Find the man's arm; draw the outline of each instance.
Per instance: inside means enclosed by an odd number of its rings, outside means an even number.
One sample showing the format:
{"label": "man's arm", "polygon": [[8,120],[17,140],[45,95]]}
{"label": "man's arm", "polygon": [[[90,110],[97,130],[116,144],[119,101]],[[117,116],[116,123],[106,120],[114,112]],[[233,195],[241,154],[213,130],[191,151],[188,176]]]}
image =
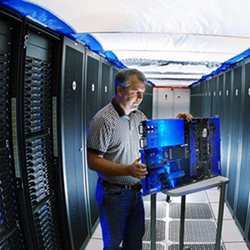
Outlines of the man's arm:
{"label": "man's arm", "polygon": [[107,176],[132,176],[140,179],[144,178],[147,174],[146,166],[143,164],[139,163],[139,159],[135,160],[132,164],[128,165],[124,165],[113,162],[103,158],[103,156],[89,150],[87,152],[87,156],[88,164],[91,169],[101,173]]}

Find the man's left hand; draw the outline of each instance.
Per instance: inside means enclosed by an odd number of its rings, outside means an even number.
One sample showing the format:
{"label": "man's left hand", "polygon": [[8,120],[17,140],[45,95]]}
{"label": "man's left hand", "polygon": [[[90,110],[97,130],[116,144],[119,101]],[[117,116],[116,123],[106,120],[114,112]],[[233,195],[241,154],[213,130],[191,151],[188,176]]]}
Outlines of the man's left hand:
{"label": "man's left hand", "polygon": [[186,120],[190,122],[192,120],[193,116],[191,114],[187,113],[178,113],[177,116],[177,118]]}

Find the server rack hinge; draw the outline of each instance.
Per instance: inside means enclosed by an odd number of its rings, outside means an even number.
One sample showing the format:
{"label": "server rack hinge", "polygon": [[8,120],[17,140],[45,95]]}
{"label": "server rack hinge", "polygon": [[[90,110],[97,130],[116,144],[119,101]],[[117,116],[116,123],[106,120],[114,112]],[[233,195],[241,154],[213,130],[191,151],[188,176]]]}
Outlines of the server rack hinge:
{"label": "server rack hinge", "polygon": [[17,189],[22,190],[23,188],[23,182],[21,178],[17,177],[16,180],[16,185]]}
{"label": "server rack hinge", "polygon": [[29,39],[29,34],[26,34],[24,37],[24,48],[27,48],[28,43]]}

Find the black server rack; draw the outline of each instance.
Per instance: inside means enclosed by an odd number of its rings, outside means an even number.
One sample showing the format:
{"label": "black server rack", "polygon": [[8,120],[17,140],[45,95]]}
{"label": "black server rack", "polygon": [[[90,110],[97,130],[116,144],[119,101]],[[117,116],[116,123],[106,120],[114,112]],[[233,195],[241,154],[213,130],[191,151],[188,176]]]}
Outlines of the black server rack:
{"label": "black server rack", "polygon": [[152,95],[153,89],[152,85],[147,83],[146,85],[146,89],[145,91],[143,100],[139,108],[139,109],[143,111],[143,112],[147,117],[149,119],[153,118],[152,117],[152,111],[153,93]]}
{"label": "black server rack", "polygon": [[113,66],[111,70],[111,87],[110,85],[111,92],[111,96],[112,98],[115,94],[115,80],[116,74],[120,71],[115,67]]}
{"label": "black server rack", "polygon": [[201,102],[201,113],[203,114],[205,111],[206,104],[205,106],[206,100],[206,84],[204,83],[205,84],[201,84],[200,88]]}
{"label": "black server rack", "polygon": [[[210,113],[219,115],[221,119],[221,154],[222,174],[229,177],[229,184],[227,190],[226,200],[232,214],[243,235],[244,239],[246,239],[249,247],[250,233],[250,184],[249,180],[250,172],[249,162],[250,158],[249,150],[250,150],[249,136],[250,118],[248,110],[250,103],[250,67],[249,58],[236,64],[229,70],[200,83],[202,85],[206,88],[206,83],[210,92],[212,109]],[[191,89],[192,95],[197,92],[194,85]],[[202,109],[202,116],[207,115],[204,109]],[[195,110],[193,106],[190,111]],[[212,94],[216,90],[216,95]],[[202,101],[201,103],[203,107],[204,101]]]}
{"label": "black server rack", "polygon": [[[97,55],[88,51],[86,54],[85,76],[86,82],[86,106],[85,104],[86,112],[86,128],[88,128],[91,119],[101,107],[101,91],[100,93],[101,86],[101,82],[100,57]],[[89,198],[90,210],[90,217],[91,231],[93,231],[97,222],[99,215],[95,197],[95,192],[97,180],[98,177],[96,172],[88,168],[88,178],[87,178]]]}
{"label": "black server rack", "polygon": [[228,176],[230,180],[230,183],[227,190],[227,200],[232,210],[234,209],[235,205],[235,195],[237,175],[238,171],[237,168],[240,155],[239,149],[242,138],[241,129],[241,94],[242,72],[242,67],[238,67],[233,70],[233,82],[231,86],[231,104],[232,106],[231,110],[230,129],[231,143],[231,147],[229,156],[228,169],[229,169]]}
{"label": "black server rack", "polygon": [[13,42],[15,35],[17,35],[15,24],[14,24],[0,13],[0,160],[1,164],[0,171],[0,249],[9,250],[26,250],[26,242],[24,242],[21,224],[21,218],[19,210],[17,187],[17,180],[14,165],[14,154],[12,145],[12,126],[11,122],[12,112],[11,106],[12,82],[13,71],[15,68],[15,62],[13,61],[15,44]]}
{"label": "black server rack", "polygon": [[217,94],[217,98],[218,98],[217,102],[218,108],[218,113],[219,117],[222,117],[223,116],[223,112],[224,104],[222,101],[223,97],[223,88],[224,78],[224,74],[221,74],[218,79]]}
{"label": "black server rack", "polygon": [[17,117],[18,145],[20,157],[21,175],[22,183],[24,192],[25,208],[28,218],[28,225],[33,242],[29,249],[60,249],[60,232],[57,197],[58,193],[57,173],[58,163],[57,158],[54,153],[53,106],[53,97],[56,91],[57,78],[57,74],[58,46],[59,42],[56,37],[52,36],[36,27],[31,24],[25,24],[25,33],[23,47],[22,61],[21,67],[22,75],[17,87],[19,92],[17,96]]}
{"label": "black server rack", "polygon": [[212,79],[209,79],[207,82],[207,94],[208,96],[206,106],[206,113],[204,113],[208,116],[212,115],[211,114],[212,104]]}
{"label": "black server rack", "polygon": [[222,135],[221,138],[223,147],[221,150],[221,154],[222,174],[227,177],[228,172],[228,157],[229,157],[228,153],[230,149],[231,145],[230,144],[231,139],[230,132],[230,125],[231,105],[231,88],[232,76],[232,72],[229,71],[223,74],[223,90],[222,94],[223,110],[223,114],[221,118],[221,123],[223,127],[221,131],[222,131]]}
{"label": "black server rack", "polygon": [[224,115],[225,117],[224,110],[224,94],[223,96],[224,90],[224,86],[225,80],[224,82],[225,76],[225,74],[220,74],[218,78],[217,93],[217,103],[218,115],[220,119],[221,133],[221,160],[222,170],[222,174],[225,175],[225,164],[227,157],[227,151],[223,150],[224,148],[225,150],[226,145],[224,145],[225,141],[226,134],[225,133],[225,128],[227,125],[225,122]]}
{"label": "black server rack", "polygon": [[100,86],[101,92],[101,107],[103,107],[108,103],[111,101],[112,97],[112,86],[111,81],[112,83],[111,74],[111,65],[106,62],[103,60],[101,60],[101,82]]}
{"label": "black server rack", "polygon": [[219,114],[219,102],[218,87],[218,83],[219,79],[218,77],[211,80],[212,87],[211,85],[211,110],[210,115],[214,116],[218,116]]}
{"label": "black server rack", "polygon": [[236,212],[236,216],[243,230],[247,233],[248,229],[246,223],[247,214],[249,198],[250,184],[249,179],[250,173],[250,169],[249,165],[250,157],[249,151],[250,149],[250,145],[249,141],[250,139],[249,135],[250,119],[248,108],[250,104],[250,63],[248,63],[243,66],[244,75],[243,73],[244,79],[242,79],[245,83],[243,86],[244,88],[242,92],[242,98],[244,103],[244,107],[242,107],[243,111],[243,117],[242,121],[244,125],[243,131],[242,152],[242,159],[241,163],[239,183],[240,183],[238,192]]}
{"label": "black server rack", "polygon": [[[206,81],[201,84],[200,85],[201,92],[200,99],[199,99],[201,104],[200,111],[201,109],[201,114],[204,114],[208,112],[206,111],[208,108],[207,106],[209,102],[208,103],[209,96],[208,91],[209,93],[208,88],[208,82]],[[198,100],[197,105],[199,105],[199,101]]]}
{"label": "black server rack", "polygon": [[70,239],[71,245],[69,249],[79,249],[86,244],[86,241],[89,236],[89,223],[87,195],[86,175],[87,167],[85,163],[85,154],[84,150],[85,136],[85,111],[84,107],[85,103],[84,65],[85,61],[85,50],[83,46],[65,38],[64,40],[62,64],[62,79],[60,111],[61,117],[61,142],[64,188],[66,211],[66,218],[69,230]]}
{"label": "black server rack", "polygon": [[199,117],[201,114],[201,104],[200,100],[202,99],[200,97],[201,93],[201,89],[200,91],[201,86],[200,84],[196,84],[192,89],[191,96],[190,109],[193,116],[195,116]]}

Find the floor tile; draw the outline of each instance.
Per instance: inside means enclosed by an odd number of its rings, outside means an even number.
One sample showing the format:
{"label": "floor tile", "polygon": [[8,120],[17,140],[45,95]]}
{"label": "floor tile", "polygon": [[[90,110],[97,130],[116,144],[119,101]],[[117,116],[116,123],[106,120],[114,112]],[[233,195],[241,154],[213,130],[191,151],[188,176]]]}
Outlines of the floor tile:
{"label": "floor tile", "polygon": [[220,190],[216,188],[211,188],[213,189],[210,189],[206,191],[208,198],[209,202],[219,202]]}
{"label": "floor tile", "polygon": [[87,250],[102,250],[103,248],[103,244],[101,239],[91,239],[88,244],[86,248],[84,249]]}
{"label": "floor tile", "polygon": [[[210,205],[212,209],[214,215],[217,220],[218,215],[218,211],[219,203],[210,203]],[[233,219],[231,214],[227,206],[226,205],[225,203],[224,208],[224,214],[223,219],[231,219],[231,220]]]}
{"label": "floor tile", "polygon": [[223,221],[222,234],[222,238],[224,242],[244,242],[244,240],[239,230],[234,221],[235,220],[225,220]]}
{"label": "floor tile", "polygon": [[100,223],[99,223],[92,237],[93,238],[98,239],[102,239],[102,234],[101,230]]}
{"label": "floor tile", "polygon": [[249,249],[246,244],[247,243],[241,242],[237,243],[225,243],[226,250],[247,250]]}

